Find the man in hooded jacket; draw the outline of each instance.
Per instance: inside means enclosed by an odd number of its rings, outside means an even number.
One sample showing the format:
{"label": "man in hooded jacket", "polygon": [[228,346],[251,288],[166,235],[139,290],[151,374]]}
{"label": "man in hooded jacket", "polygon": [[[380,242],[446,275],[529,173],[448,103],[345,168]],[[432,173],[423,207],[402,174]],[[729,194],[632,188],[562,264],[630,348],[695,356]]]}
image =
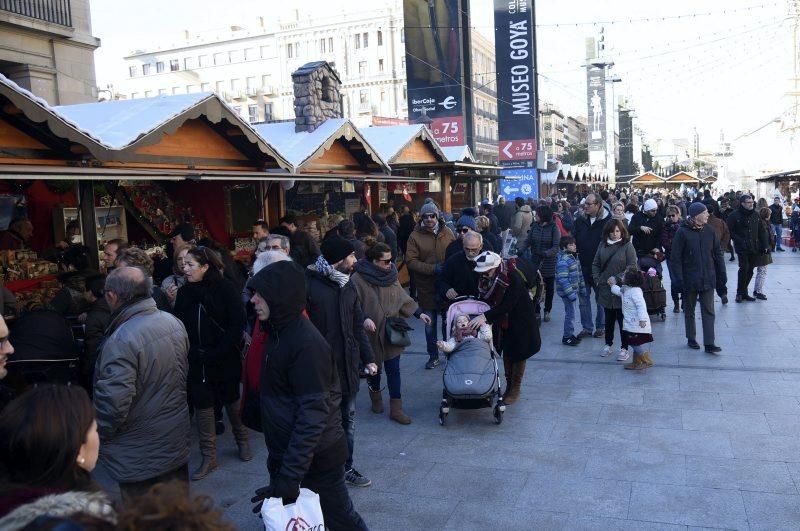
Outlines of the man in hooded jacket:
{"label": "man in hooded jacket", "polygon": [[306,282],[304,272],[296,263],[283,261],[266,266],[247,283],[258,318],[269,330],[266,348],[266,362],[261,374],[260,398],[264,433],[269,455],[267,466],[270,476],[270,485],[257,490],[252,502],[257,504],[253,512],[259,512],[264,498],[281,497],[286,504],[298,498],[300,486],[318,493],[326,527],[335,530],[366,530],[367,526],[355,509],[345,483],[345,464],[348,454],[348,446],[342,426],[340,408],[341,393],[336,365],[331,348],[313,324],[301,315],[306,305]]}

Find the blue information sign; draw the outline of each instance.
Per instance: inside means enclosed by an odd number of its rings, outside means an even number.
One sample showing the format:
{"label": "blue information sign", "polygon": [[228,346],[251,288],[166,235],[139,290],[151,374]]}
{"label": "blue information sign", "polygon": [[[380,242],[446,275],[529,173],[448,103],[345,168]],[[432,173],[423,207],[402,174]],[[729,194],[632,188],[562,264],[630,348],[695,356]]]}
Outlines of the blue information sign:
{"label": "blue information sign", "polygon": [[529,197],[538,198],[538,181],[537,170],[534,168],[524,168],[522,169],[504,169],[500,171],[506,178],[497,181],[497,193],[501,195],[507,200],[512,200],[517,197],[526,199]]}

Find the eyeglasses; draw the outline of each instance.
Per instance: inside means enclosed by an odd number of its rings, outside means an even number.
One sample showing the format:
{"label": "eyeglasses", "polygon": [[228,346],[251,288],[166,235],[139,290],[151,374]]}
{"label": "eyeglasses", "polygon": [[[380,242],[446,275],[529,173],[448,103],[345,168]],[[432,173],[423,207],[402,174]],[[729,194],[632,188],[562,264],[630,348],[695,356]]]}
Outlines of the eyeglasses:
{"label": "eyeglasses", "polygon": [[595,202],[585,202],[584,205],[587,206],[591,206],[596,205],[599,203]]}
{"label": "eyeglasses", "polygon": [[480,248],[466,248],[465,246],[464,251],[465,253],[471,255],[478,254],[482,251],[481,250]]}
{"label": "eyeglasses", "polygon": [[436,219],[438,215],[434,214],[424,214],[420,217],[422,217],[422,219]]}
{"label": "eyeglasses", "polygon": [[388,265],[392,262],[392,259],[390,258],[388,259],[381,259],[375,260],[378,262],[383,264]]}
{"label": "eyeglasses", "polygon": [[462,227],[462,228],[458,230],[463,234],[467,234],[471,229],[467,227]]}

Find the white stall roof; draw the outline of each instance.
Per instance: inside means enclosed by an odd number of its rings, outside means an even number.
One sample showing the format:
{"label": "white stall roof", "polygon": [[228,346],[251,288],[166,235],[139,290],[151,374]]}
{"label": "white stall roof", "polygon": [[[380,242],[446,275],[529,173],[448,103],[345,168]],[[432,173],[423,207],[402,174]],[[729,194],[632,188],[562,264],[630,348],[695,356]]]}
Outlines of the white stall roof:
{"label": "white stall roof", "polygon": [[459,146],[441,147],[446,157],[448,162],[475,162],[475,159],[468,145]]}
{"label": "white stall roof", "polygon": [[421,124],[413,124],[411,125],[379,126],[375,126],[359,129],[362,134],[381,158],[391,164],[404,148],[417,138],[429,140],[440,157],[446,161],[449,160],[426,126]]}

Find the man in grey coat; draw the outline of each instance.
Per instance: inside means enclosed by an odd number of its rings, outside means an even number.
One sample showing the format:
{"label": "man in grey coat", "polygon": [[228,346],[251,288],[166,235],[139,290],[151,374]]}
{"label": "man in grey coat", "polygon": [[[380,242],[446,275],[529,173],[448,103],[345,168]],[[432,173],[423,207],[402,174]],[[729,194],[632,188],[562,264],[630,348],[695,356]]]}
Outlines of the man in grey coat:
{"label": "man in grey coat", "polygon": [[113,314],[97,362],[94,379],[94,397],[97,426],[101,441],[99,460],[119,485],[123,499],[130,499],[146,492],[152,485],[174,479],[188,481],[188,462],[190,446],[190,424],[186,393],[189,341],[183,324],[172,315],[158,310],[152,296],[152,278],[139,267],[118,267],[107,276],[105,287],[105,298]]}

